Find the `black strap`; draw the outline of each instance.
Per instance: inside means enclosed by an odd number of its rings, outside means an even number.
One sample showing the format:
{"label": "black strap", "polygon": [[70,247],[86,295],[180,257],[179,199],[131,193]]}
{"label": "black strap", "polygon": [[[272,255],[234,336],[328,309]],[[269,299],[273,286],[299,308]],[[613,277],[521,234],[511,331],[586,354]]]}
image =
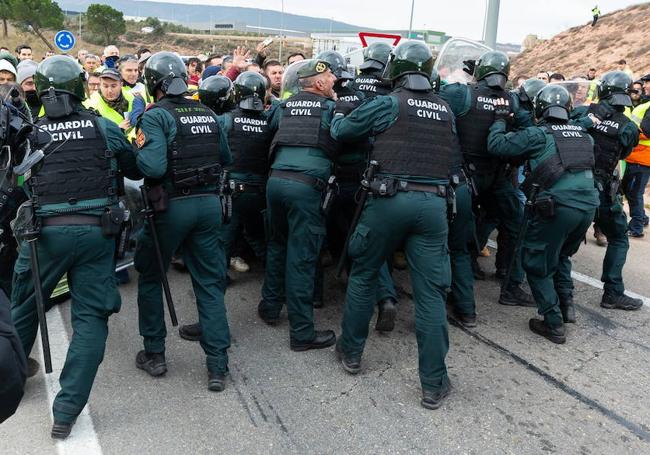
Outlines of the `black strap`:
{"label": "black strap", "polygon": [[43,217],[41,222],[43,226],[52,226],[75,225],[86,225],[101,226],[101,220],[99,216],[83,215],[63,215],[61,216]]}
{"label": "black strap", "polygon": [[414,191],[432,193],[440,195],[442,197],[446,196],[447,191],[446,186],[442,185],[431,185],[421,184],[410,182],[398,180],[397,183],[397,191],[402,192]]}
{"label": "black strap", "polygon": [[528,196],[534,184],[538,184],[541,191],[550,189],[560,178],[567,171],[563,168],[561,157],[557,153],[542,162],[524,181],[521,186],[521,190]]}
{"label": "black strap", "polygon": [[304,183],[311,186],[317,190],[321,192],[325,190],[327,186],[326,182],[322,180],[305,174],[300,172],[272,169],[270,175],[272,177],[277,177]]}

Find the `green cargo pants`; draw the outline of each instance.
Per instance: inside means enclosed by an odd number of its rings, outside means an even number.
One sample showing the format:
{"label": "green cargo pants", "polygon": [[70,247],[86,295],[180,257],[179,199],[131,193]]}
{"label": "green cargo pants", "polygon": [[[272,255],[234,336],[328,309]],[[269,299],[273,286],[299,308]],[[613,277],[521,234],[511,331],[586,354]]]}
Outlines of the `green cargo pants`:
{"label": "green cargo pants", "polygon": [[324,217],[321,210],[321,193],[308,184],[277,177],[270,177],[267,184],[267,219],[269,234],[265,275],[259,311],[266,318],[277,318],[286,300],[288,317],[290,325],[290,338],[298,343],[312,341],[315,336],[313,317],[313,298],[316,267],[326,231]]}
{"label": "green cargo pants", "polygon": [[584,210],[556,204],[554,217],[548,218],[542,218],[536,215],[532,218],[528,227],[522,249],[523,265],[532,294],[538,306],[538,313],[543,316],[546,323],[549,327],[557,327],[563,325],[563,320],[559,304],[559,296],[571,296],[573,289],[570,257],[577,252],[593,219],[595,209]]}
{"label": "green cargo pants", "polygon": [[[219,198],[215,194],[171,199],[165,212],[156,214],[156,225],[164,265],[167,270],[173,252],[182,247],[184,262],[190,272],[193,288],[197,301],[198,316],[202,329],[201,345],[206,355],[206,364],[208,371],[223,375],[228,369],[227,350],[230,346],[230,336],[224,301],[226,282],[226,264],[223,246],[218,236],[222,218]],[[139,241],[134,260],[136,269],[139,273],[138,288],[139,329],[144,341],[144,350],[153,353],[164,353],[166,332],[161,282],[149,225],[147,222]]]}
{"label": "green cargo pants", "polygon": [[[99,226],[44,226],[37,242],[39,262],[44,295],[49,296],[63,275],[67,272],[71,298],[71,321],[73,334],[60,378],[61,389],[54,400],[53,413],[55,420],[66,423],[72,422],[80,413],[87,402],[97,370],[103,359],[108,331],[107,320],[112,313],[119,311],[121,302],[114,275],[114,257],[115,239],[103,237]],[[36,338],[38,322],[31,266],[30,246],[24,241],[20,247],[19,256],[15,266],[12,296],[12,317],[26,354],[30,353]],[[52,306],[46,296],[45,302],[47,310]]]}
{"label": "green cargo pants", "polygon": [[445,305],[447,288],[451,285],[450,263],[447,248],[448,229],[446,200],[432,193],[416,192],[401,192],[390,198],[369,198],[350,242],[348,253],[352,261],[351,275],[349,279],[342,325],[341,348],[346,355],[357,356],[362,354],[368,334],[370,320],[373,314],[378,277],[381,266],[397,247],[404,243],[414,293],[416,334],[419,356],[419,371],[422,388],[426,390],[438,390],[447,379],[445,360],[449,344]]}
{"label": "green cargo pants", "polygon": [[616,195],[613,204],[605,192],[600,192],[600,205],[596,212],[595,218],[595,222],[607,239],[607,249],[603,262],[603,266],[601,280],[604,284],[604,292],[616,295],[623,295],[625,288],[622,273],[626,260],[627,254],[629,247],[629,240],[627,234],[627,218],[623,208],[622,200],[620,195]]}
{"label": "green cargo pants", "polygon": [[[477,221],[477,236],[480,248],[484,247],[492,230],[497,225],[506,231],[507,235],[504,247],[508,252],[515,251],[519,228],[523,217],[523,205],[510,177],[501,172],[487,174],[476,174],[473,178],[478,194],[478,203],[481,208],[482,215]],[[515,260],[511,274],[510,281],[514,283],[522,283],[524,278],[520,254]]]}
{"label": "green cargo pants", "polygon": [[251,186],[243,192],[237,192],[232,195],[233,204],[231,221],[227,224],[224,224],[219,234],[221,240],[226,254],[226,263],[229,264],[237,237],[243,232],[245,238],[253,250],[257,257],[264,257],[266,252],[263,212],[265,209],[266,202],[264,188],[264,184],[261,186]]}
{"label": "green cargo pants", "polygon": [[456,311],[462,314],[470,316],[475,315],[474,280],[471,261],[471,251],[476,251],[475,228],[475,222],[472,207],[472,196],[468,185],[462,184],[456,188],[456,203],[457,211],[455,219],[450,223],[448,240],[450,255],[452,279],[449,298]]}

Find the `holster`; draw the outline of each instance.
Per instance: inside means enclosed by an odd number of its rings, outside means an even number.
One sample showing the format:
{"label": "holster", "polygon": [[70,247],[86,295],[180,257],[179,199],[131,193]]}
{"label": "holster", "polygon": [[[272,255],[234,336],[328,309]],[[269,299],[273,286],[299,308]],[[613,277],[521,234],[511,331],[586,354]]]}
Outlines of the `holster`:
{"label": "holster", "polygon": [[169,195],[168,193],[162,184],[152,186],[147,189],[147,196],[151,205],[152,209],[155,213],[159,213],[164,212],[167,210],[169,202]]}
{"label": "holster", "polygon": [[101,217],[101,226],[102,234],[106,237],[113,237],[121,233],[123,223],[126,219],[126,210],[120,207],[110,207],[105,210]]}
{"label": "holster", "polygon": [[540,196],[542,197],[537,197],[534,203],[534,210],[536,214],[543,218],[550,218],[554,217],[555,213],[555,206],[553,198],[550,196]]}
{"label": "holster", "polygon": [[326,215],[328,214],[334,200],[339,191],[338,183],[336,181],[336,175],[331,175],[328,180],[326,190],[323,197],[321,208],[323,213]]}
{"label": "holster", "polygon": [[397,180],[384,178],[385,179],[375,179],[369,182],[369,188],[372,194],[376,196],[383,197],[393,197],[397,192]]}
{"label": "holster", "polygon": [[449,223],[453,222],[456,216],[457,212],[456,194],[454,188],[451,184],[447,189],[446,195],[447,209],[447,216]]}

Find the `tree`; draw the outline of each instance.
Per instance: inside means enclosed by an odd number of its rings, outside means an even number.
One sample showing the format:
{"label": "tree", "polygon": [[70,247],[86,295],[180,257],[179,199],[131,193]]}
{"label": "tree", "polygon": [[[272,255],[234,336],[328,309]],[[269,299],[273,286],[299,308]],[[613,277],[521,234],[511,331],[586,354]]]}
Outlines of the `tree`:
{"label": "tree", "polygon": [[126,33],[126,23],[123,17],[123,13],[107,5],[99,4],[90,4],[86,13],[86,21],[88,29],[94,34],[102,38],[102,44],[106,45],[113,44],[116,38],[120,35]]}
{"label": "tree", "polygon": [[8,20],[12,19],[12,11],[11,6],[9,0],[0,0],[0,20],[2,21],[3,29],[3,37],[8,37]]}
{"label": "tree", "polygon": [[36,35],[52,50],[54,49],[51,42],[43,35],[42,30],[47,28],[58,29],[63,28],[64,15],[57,3],[50,0],[8,0],[11,12],[11,19],[19,25],[25,26]]}
{"label": "tree", "polygon": [[147,17],[143,23],[144,27],[152,27],[153,29],[153,34],[156,35],[164,35],[165,31],[164,24],[156,17]]}

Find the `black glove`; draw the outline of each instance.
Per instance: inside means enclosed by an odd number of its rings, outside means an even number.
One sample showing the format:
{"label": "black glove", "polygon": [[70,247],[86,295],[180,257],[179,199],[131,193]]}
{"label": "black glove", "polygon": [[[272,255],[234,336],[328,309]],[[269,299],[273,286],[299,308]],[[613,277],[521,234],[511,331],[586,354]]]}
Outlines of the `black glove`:
{"label": "black glove", "polygon": [[463,63],[463,71],[467,73],[468,74],[473,76],[476,63],[476,60],[464,60]]}
{"label": "black glove", "polygon": [[341,114],[345,116],[346,116],[355,109],[355,105],[349,102],[343,101],[337,101],[334,113],[336,115]]}

